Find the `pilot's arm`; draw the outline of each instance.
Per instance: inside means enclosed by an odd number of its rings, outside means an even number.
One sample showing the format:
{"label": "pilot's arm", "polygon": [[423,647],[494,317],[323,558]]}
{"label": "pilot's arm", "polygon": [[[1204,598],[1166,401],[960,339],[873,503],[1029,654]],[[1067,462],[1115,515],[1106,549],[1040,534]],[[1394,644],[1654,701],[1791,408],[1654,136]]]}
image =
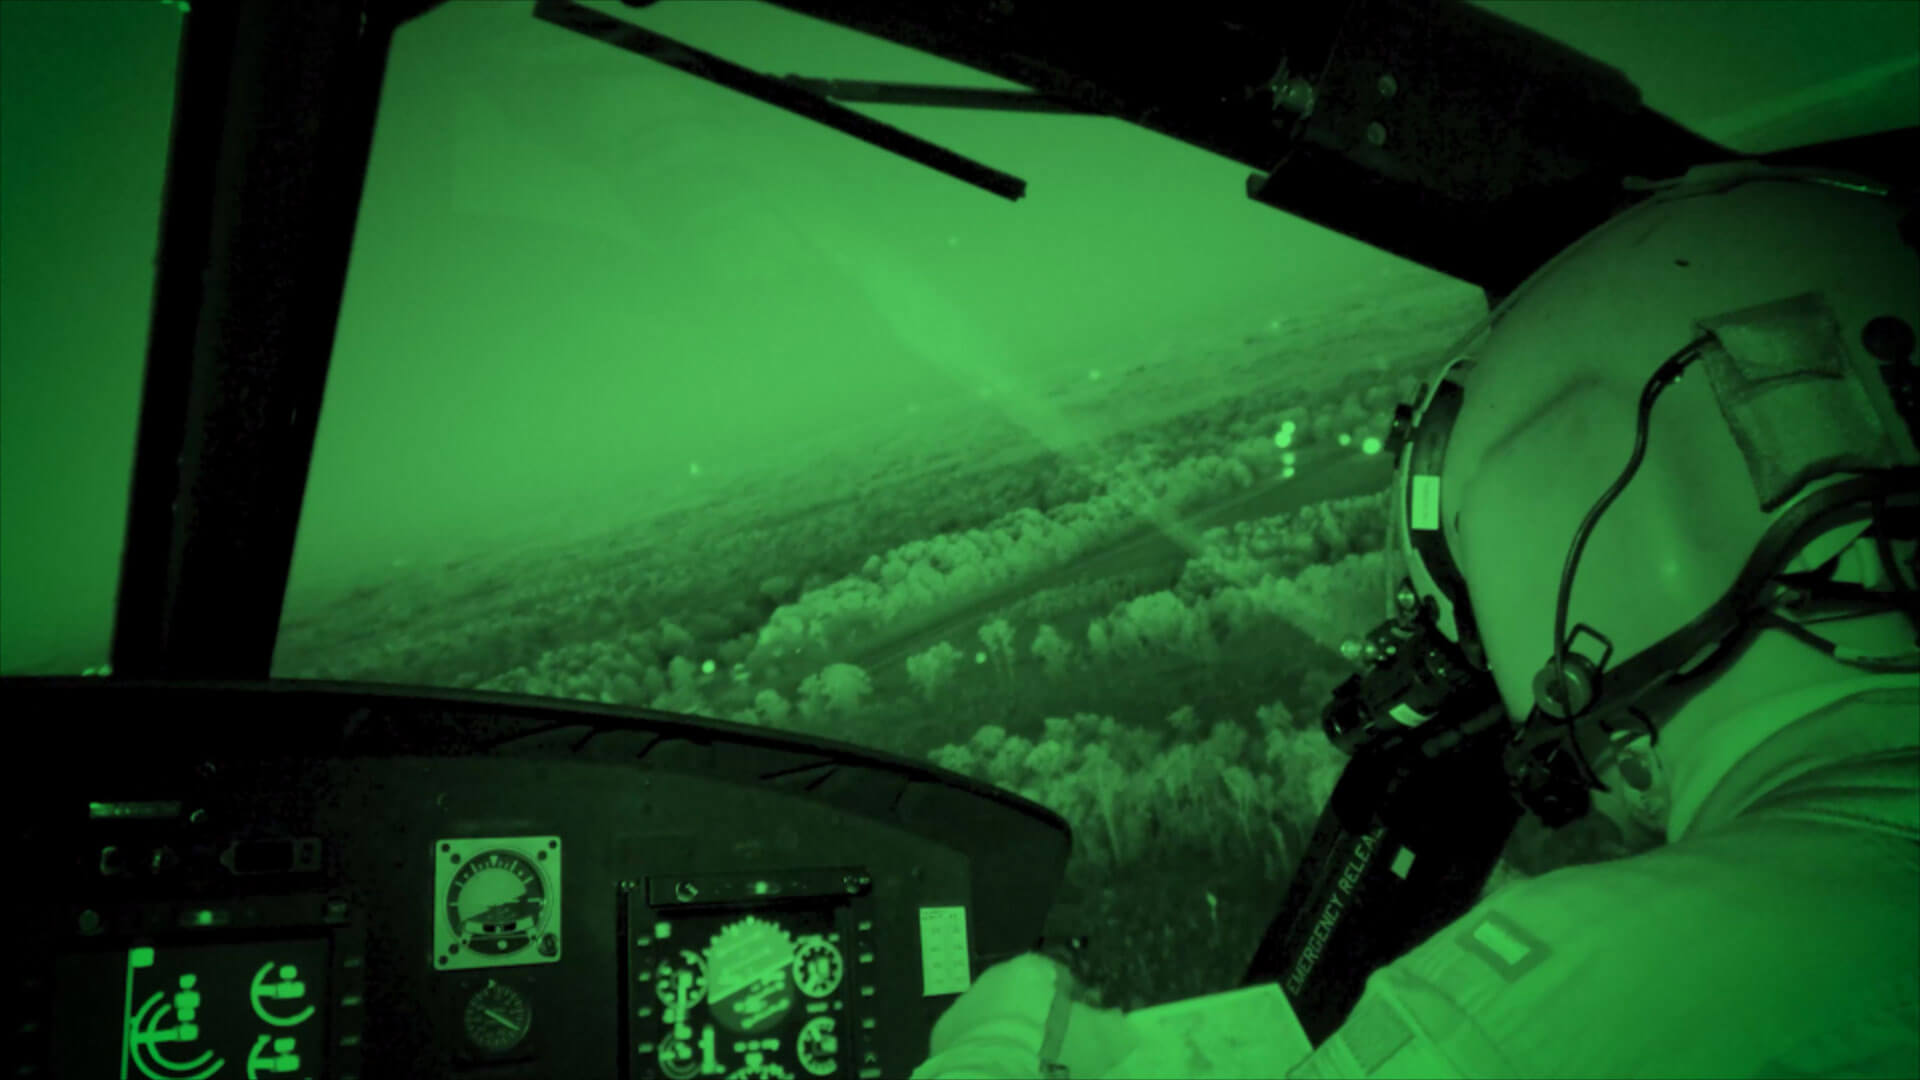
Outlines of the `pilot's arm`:
{"label": "pilot's arm", "polygon": [[1166,1006],[1198,1021],[1184,1034],[1139,1023],[1158,1008],[1122,1015],[1071,1001],[1071,978],[1051,960],[1032,954],[988,969],[935,1026],[931,1058],[912,1074],[915,1080],[1010,1080],[1017,1077],[1104,1077],[1110,1080],[1303,1077],[1712,1077],[1914,1076],[1920,1041],[1920,984],[1913,961],[1920,952],[1920,848],[1911,822],[1916,758],[1909,750],[1823,771],[1806,780],[1816,796],[1629,859],[1567,868],[1507,886],[1370,978],[1363,996],[1342,1026],[1315,1050],[1283,1031],[1292,1018],[1276,988],[1250,988]]}
{"label": "pilot's arm", "polygon": [[[1920,848],[1911,827],[1886,823],[1912,814],[1912,751],[1827,771],[1821,799],[1782,805],[1680,843],[1614,862],[1571,867],[1507,886],[1370,978],[1362,998],[1339,1030],[1283,1075],[1291,1077],[1809,1077],[1920,1076],[1920,917]],[[1892,804],[1905,790],[1906,811],[1881,814],[1874,802]]]}
{"label": "pilot's arm", "polygon": [[1061,964],[1041,955],[1029,953],[993,966],[981,974],[935,1023],[928,1059],[911,1074],[912,1080],[1009,1080],[1039,1077],[1083,1078],[1105,1076],[1133,1047],[1134,1041],[1120,1012],[1098,1009],[1078,1000],[1073,976]]}

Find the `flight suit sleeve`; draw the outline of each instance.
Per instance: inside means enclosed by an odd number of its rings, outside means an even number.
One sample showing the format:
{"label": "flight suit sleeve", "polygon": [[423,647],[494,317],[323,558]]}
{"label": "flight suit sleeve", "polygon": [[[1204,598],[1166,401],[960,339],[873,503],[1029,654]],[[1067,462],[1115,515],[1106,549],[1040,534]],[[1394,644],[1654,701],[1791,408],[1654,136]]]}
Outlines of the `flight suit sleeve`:
{"label": "flight suit sleeve", "polygon": [[1133,1049],[1133,1041],[1120,1013],[1072,1000],[1077,986],[1071,973],[1055,960],[1031,952],[988,968],[934,1025],[928,1059],[912,1072],[912,1080],[1009,1080],[1032,1077],[1099,1077]]}
{"label": "flight suit sleeve", "polygon": [[1317,1078],[1429,1078],[1447,1080],[1466,1077],[1434,1043],[1427,1021],[1438,1020],[1442,1025],[1457,1029],[1472,1022],[1458,1008],[1437,994],[1427,996],[1420,1009],[1426,1016],[1416,1015],[1382,977],[1383,971],[1370,979],[1363,996],[1346,1022],[1312,1053],[1283,1074],[1290,1080],[1313,1080]]}
{"label": "flight suit sleeve", "polygon": [[1527,977],[1557,953],[1524,920],[1513,918],[1495,905],[1484,903],[1369,978],[1361,999],[1343,1025],[1285,1075],[1289,1077],[1424,1078],[1527,1076],[1482,1024],[1489,1003],[1500,1003],[1493,1015],[1508,1015],[1518,1004],[1517,997],[1532,997]]}

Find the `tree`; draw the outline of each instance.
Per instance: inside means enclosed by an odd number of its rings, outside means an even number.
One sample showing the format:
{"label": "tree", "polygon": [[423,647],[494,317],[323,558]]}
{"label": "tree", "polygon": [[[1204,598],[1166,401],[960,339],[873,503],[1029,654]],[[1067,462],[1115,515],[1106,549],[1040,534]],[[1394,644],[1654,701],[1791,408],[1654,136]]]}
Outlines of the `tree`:
{"label": "tree", "polygon": [[989,757],[996,752],[1007,737],[1005,729],[999,725],[987,724],[978,729],[971,738],[968,745],[976,750],[980,756]]}
{"label": "tree", "polygon": [[1249,736],[1245,728],[1229,719],[1216,722],[1205,742],[1201,744],[1201,751],[1223,765],[1237,764],[1248,746]]}
{"label": "tree", "polygon": [[657,655],[659,641],[657,629],[630,632],[624,636],[624,642],[630,655],[644,657]]}
{"label": "tree", "polygon": [[1005,618],[997,618],[986,623],[979,628],[978,635],[990,655],[1002,661],[1003,665],[1010,667],[1013,651],[1014,631]]}
{"label": "tree", "polygon": [[955,566],[948,573],[946,579],[949,592],[963,595],[981,589],[987,582],[980,564],[968,563]]}
{"label": "tree", "polygon": [[698,683],[698,669],[694,662],[684,656],[674,656],[668,666],[668,682],[670,690],[677,694],[690,694],[696,690]]}
{"label": "tree", "polygon": [[1352,543],[1335,506],[1323,504],[1315,524],[1315,531],[1322,550],[1322,561],[1336,561],[1343,558],[1353,550]]}
{"label": "tree", "polygon": [[937,598],[945,593],[945,580],[944,576],[925,564],[916,564],[909,569],[906,580],[906,584]]}
{"label": "tree", "polygon": [[1124,608],[1103,620],[1111,654],[1123,660],[1143,659],[1148,650],[1147,639],[1142,635],[1140,625],[1129,616]]}
{"label": "tree", "polygon": [[664,619],[659,623],[661,648],[667,654],[684,654],[692,651],[695,640],[687,630],[676,623]]}
{"label": "tree", "polygon": [[1089,623],[1088,630],[1088,637],[1091,650],[1095,659],[1102,662],[1109,660],[1111,648],[1104,619],[1096,618]]}
{"label": "tree", "polygon": [[722,644],[716,651],[717,658],[724,663],[731,665],[742,663],[751,655],[755,642],[755,635],[750,632],[738,636]]}
{"label": "tree", "polygon": [[857,710],[872,691],[872,683],[866,672],[858,666],[848,663],[835,663],[829,665],[816,676],[824,702],[830,709],[843,715],[849,714]]}
{"label": "tree", "polygon": [[888,594],[882,606],[882,617],[887,620],[895,620],[910,612],[931,606],[934,602],[934,596],[915,585],[907,582],[903,578],[902,583]]}
{"label": "tree", "polygon": [[1072,645],[1050,625],[1044,624],[1038,628],[1030,651],[1042,664],[1048,676],[1057,678],[1066,674],[1071,664]]}
{"label": "tree", "polygon": [[[1141,643],[1138,648],[1171,651],[1188,657],[1205,658],[1211,654],[1213,642],[1202,620],[1170,591],[1165,590],[1128,601],[1116,631],[1124,628]],[[1120,641],[1120,635],[1115,633],[1116,646]]]}
{"label": "tree", "polygon": [[1291,732],[1296,727],[1291,712],[1283,702],[1276,701],[1269,705],[1261,706],[1256,709],[1256,718],[1261,729],[1265,731]]}
{"label": "tree", "polygon": [[997,785],[1010,790],[1024,778],[1027,759],[1034,747],[1032,741],[1022,736],[1009,735],[1002,742],[987,764],[988,778]]}
{"label": "tree", "polygon": [[786,605],[774,611],[758,634],[757,645],[773,647],[792,645],[806,639],[808,635],[807,621],[794,605]]}
{"label": "tree", "polygon": [[1038,743],[1028,755],[1025,763],[1028,770],[1040,777],[1047,778],[1057,776],[1066,771],[1071,762],[1072,750],[1070,745],[1049,739]]}
{"label": "tree", "polygon": [[631,675],[623,672],[614,675],[612,681],[612,695],[615,703],[635,706],[642,705],[651,698]]}
{"label": "tree", "polygon": [[698,687],[698,667],[685,657],[677,656],[670,662],[666,690],[656,695],[651,702],[651,707],[668,711],[697,715],[705,715],[710,711]]}
{"label": "tree", "polygon": [[784,725],[790,717],[791,706],[776,690],[764,689],[757,694],[754,703],[754,711],[767,726],[776,727]]}
{"label": "tree", "polygon": [[827,711],[826,696],[820,682],[818,673],[804,678],[799,685],[796,696],[796,709],[800,716],[809,721],[816,721],[824,718]]}
{"label": "tree", "polygon": [[962,653],[948,642],[942,641],[923,652],[907,658],[906,663],[909,678],[930,703],[950,681],[962,658]]}

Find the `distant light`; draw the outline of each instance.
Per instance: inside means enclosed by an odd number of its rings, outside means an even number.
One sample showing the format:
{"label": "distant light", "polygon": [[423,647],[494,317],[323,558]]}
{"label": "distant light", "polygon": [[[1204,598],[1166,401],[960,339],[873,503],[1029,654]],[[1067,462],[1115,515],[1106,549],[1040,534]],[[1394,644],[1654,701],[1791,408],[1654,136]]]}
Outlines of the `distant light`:
{"label": "distant light", "polygon": [[711,675],[715,671],[716,665],[712,659],[707,659],[702,662],[701,669],[702,674]]}
{"label": "distant light", "polygon": [[1339,445],[1344,447],[1350,445],[1351,441],[1351,435],[1343,433],[1338,436],[1338,441]]}
{"label": "distant light", "polygon": [[1292,437],[1292,430],[1284,428],[1274,436],[1274,442],[1277,447],[1284,448],[1290,445]]}
{"label": "distant light", "polygon": [[1292,478],[1295,473],[1295,469],[1291,467],[1288,467],[1283,470],[1283,478]]}
{"label": "distant light", "polygon": [[1296,454],[1290,451],[1282,455],[1282,461],[1284,465],[1291,466],[1295,464],[1296,460]]}
{"label": "distant light", "polygon": [[702,471],[700,467],[697,463],[691,463],[689,467],[690,475],[697,477],[701,475]]}
{"label": "distant light", "polygon": [[1296,430],[1296,423],[1292,420],[1288,420],[1282,423],[1282,431],[1290,433]]}
{"label": "distant light", "polygon": [[1103,375],[1099,369],[1091,369],[1088,374],[1089,381],[1099,381]]}
{"label": "distant light", "polygon": [[1372,455],[1379,453],[1383,447],[1383,443],[1379,438],[1370,436],[1365,439],[1362,444],[1363,454]]}
{"label": "distant light", "polygon": [[976,652],[975,659],[976,664],[985,664],[987,661],[987,654],[982,651],[980,652]]}

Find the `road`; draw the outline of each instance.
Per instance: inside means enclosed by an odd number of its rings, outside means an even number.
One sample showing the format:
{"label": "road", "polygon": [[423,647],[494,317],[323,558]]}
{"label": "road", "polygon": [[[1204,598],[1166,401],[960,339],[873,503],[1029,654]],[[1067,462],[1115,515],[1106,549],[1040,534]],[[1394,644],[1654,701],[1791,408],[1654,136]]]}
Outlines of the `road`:
{"label": "road", "polygon": [[[1162,570],[1175,577],[1191,554],[1155,525],[1144,524],[1108,544],[1063,566],[1044,570],[968,599],[965,603],[935,613],[911,627],[895,628],[860,651],[854,662],[869,672],[884,670],[944,640],[971,641],[978,625],[1009,604],[1047,589],[1131,573]],[[1332,451],[1315,461],[1303,454],[1292,479],[1266,481],[1230,498],[1189,512],[1182,520],[1196,531],[1276,515],[1320,502],[1380,492],[1392,481],[1392,461],[1385,454],[1367,455],[1345,449]]]}

